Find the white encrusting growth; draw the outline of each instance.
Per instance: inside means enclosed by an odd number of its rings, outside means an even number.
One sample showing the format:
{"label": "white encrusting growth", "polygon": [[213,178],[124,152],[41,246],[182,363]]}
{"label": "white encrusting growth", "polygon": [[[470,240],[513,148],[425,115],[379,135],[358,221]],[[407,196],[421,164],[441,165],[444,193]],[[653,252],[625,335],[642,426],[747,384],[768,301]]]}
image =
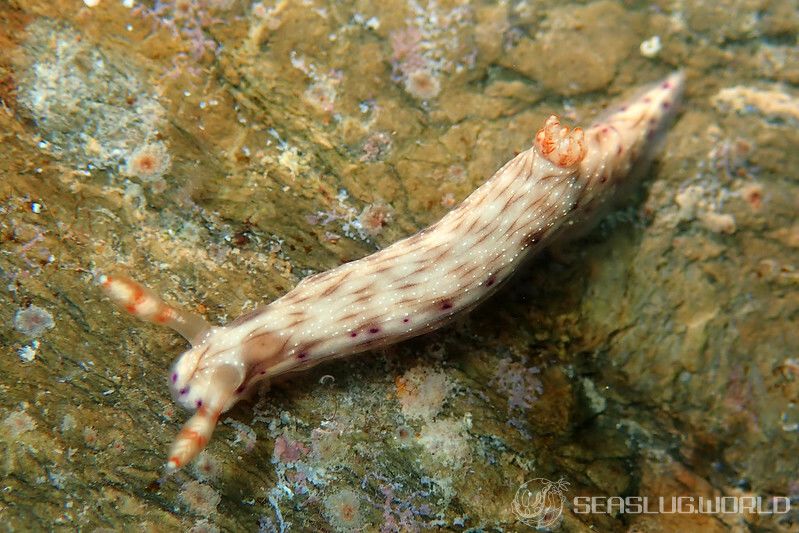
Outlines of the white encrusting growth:
{"label": "white encrusting growth", "polygon": [[[167,464],[170,471],[185,465],[203,448],[220,416],[261,380],[304,369],[326,359],[347,355],[396,342],[438,328],[459,312],[468,310],[494,292],[513,272],[524,258],[538,251],[562,233],[572,231],[599,217],[603,207],[625,183],[628,173],[650,150],[651,142],[671,115],[682,90],[683,76],[677,72],[586,130],[564,128],[553,115],[536,135],[532,148],[520,153],[439,222],[372,255],[305,279],[285,296],[223,327],[208,327],[166,305],[133,281],[108,278],[104,286],[133,313],[177,327],[189,320],[191,327],[183,332],[195,345],[175,362],[170,381],[174,396],[182,406],[196,411],[177,438]],[[135,306],[124,300],[124,294],[139,296]]]}

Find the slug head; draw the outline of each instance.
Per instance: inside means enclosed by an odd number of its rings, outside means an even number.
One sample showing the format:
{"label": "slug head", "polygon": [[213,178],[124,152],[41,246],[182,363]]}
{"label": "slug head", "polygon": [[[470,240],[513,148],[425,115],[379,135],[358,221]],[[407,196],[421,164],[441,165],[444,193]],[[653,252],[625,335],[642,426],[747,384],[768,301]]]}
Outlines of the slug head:
{"label": "slug head", "polygon": [[220,414],[230,408],[238,399],[246,373],[246,366],[241,359],[241,345],[231,333],[231,328],[211,328],[200,342],[180,356],[174,364],[169,379],[170,388],[175,401],[189,410],[194,410],[194,414],[184,425],[171,447],[166,468],[168,473],[173,472],[189,462],[200,453],[210,439]]}
{"label": "slug head", "polygon": [[171,392],[176,402],[189,410],[199,409],[203,407],[220,413],[229,409],[236,401],[237,392],[244,381],[247,367],[241,359],[241,346],[230,337],[230,330],[226,328],[212,328],[200,343],[183,353],[175,362],[170,373],[169,382]]}

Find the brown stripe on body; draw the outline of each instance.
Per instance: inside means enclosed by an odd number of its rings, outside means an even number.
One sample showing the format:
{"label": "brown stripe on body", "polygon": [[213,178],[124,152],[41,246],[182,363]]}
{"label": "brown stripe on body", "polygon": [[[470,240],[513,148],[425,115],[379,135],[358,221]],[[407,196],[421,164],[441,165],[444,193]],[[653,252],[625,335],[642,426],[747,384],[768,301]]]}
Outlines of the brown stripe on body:
{"label": "brown stripe on body", "polygon": [[485,232],[492,233],[497,229],[496,219],[490,219],[484,222],[481,218],[482,225],[474,230],[475,233],[481,233]]}
{"label": "brown stripe on body", "polygon": [[355,304],[367,302],[374,298],[375,292],[372,290],[365,292],[361,293],[361,291],[357,292],[358,297],[351,302],[351,304]]}
{"label": "brown stripe on body", "polygon": [[409,304],[414,303],[420,300],[421,299],[413,297],[409,297],[403,299],[398,302],[397,301],[397,305],[405,305]]}
{"label": "brown stripe on body", "polygon": [[[424,250],[425,257],[426,256],[442,249],[448,249],[452,246],[452,242],[442,242]],[[420,259],[425,259],[420,257],[417,261]]]}
{"label": "brown stripe on body", "polygon": [[335,293],[342,286],[340,280],[336,280],[336,281],[324,289],[320,294],[321,297],[327,297]]}
{"label": "brown stripe on body", "polygon": [[546,236],[547,232],[547,228],[541,228],[525,235],[523,237],[520,242],[521,248],[526,248],[534,245],[540,242]]}
{"label": "brown stripe on body", "polygon": [[280,299],[281,303],[288,304],[298,304],[306,302],[314,296],[313,293],[301,290],[299,284],[297,287]]}
{"label": "brown stripe on body", "polygon": [[449,227],[454,229],[459,227],[463,223],[465,218],[468,217],[470,213],[468,209],[463,209],[462,206],[452,211],[451,211],[449,215],[441,221],[442,223],[445,221]]}
{"label": "brown stripe on body", "polygon": [[466,229],[464,234],[471,234],[475,232],[475,228],[481,221],[480,217],[475,217],[470,224]]}
{"label": "brown stripe on body", "polygon": [[514,204],[529,194],[528,192],[524,191],[519,191],[511,196],[505,203],[502,210],[507,210]]}
{"label": "brown stripe on body", "polygon": [[[523,158],[517,156],[510,161],[497,172],[489,181],[493,186],[485,190],[484,194],[479,199],[481,203],[487,202],[491,202],[502,196],[506,192],[508,188],[514,184],[515,178],[519,173],[518,168],[522,163]],[[515,174],[512,178],[505,180],[507,182],[501,187],[496,183],[509,174]]]}
{"label": "brown stripe on body", "polygon": [[235,327],[243,324],[259,316],[267,310],[267,306],[261,306],[257,308],[240,316],[228,324],[229,327]]}
{"label": "brown stripe on body", "polygon": [[289,323],[288,323],[286,327],[289,328],[294,328],[299,325],[305,322],[306,322],[307,318],[306,316],[303,316],[296,318]]}
{"label": "brown stripe on body", "polygon": [[381,274],[390,270],[394,268],[394,265],[389,263],[390,262],[385,262],[385,264],[380,264],[382,265],[375,269],[374,268],[373,273],[377,274]]}
{"label": "brown stripe on body", "polygon": [[479,263],[470,263],[461,263],[451,270],[452,273],[464,278],[468,277],[476,271],[481,269],[483,265]]}
{"label": "brown stripe on body", "polygon": [[452,253],[452,249],[448,247],[447,248],[440,251],[440,253],[436,254],[429,258],[429,262],[431,266],[435,264],[437,262],[441,260],[448,255]]}
{"label": "brown stripe on body", "polygon": [[518,157],[511,161],[512,165],[501,171],[497,176],[505,176],[508,172],[512,171],[514,175],[508,180],[504,187],[497,186],[492,188],[490,197],[487,193],[484,202],[492,202],[504,196],[510,188],[518,185],[516,181],[530,175],[532,167],[532,157],[528,156]]}
{"label": "brown stripe on body", "polygon": [[430,268],[428,263],[426,260],[424,263],[419,266],[409,274],[412,276],[418,274],[427,270]]}
{"label": "brown stripe on body", "polygon": [[[506,237],[511,234],[520,229],[524,226],[530,222],[524,217],[520,217],[516,219],[501,237]],[[543,201],[543,197],[540,197],[527,208],[529,209],[534,209]]]}
{"label": "brown stripe on body", "polygon": [[270,364],[281,359],[285,349],[292,336],[286,335],[281,338],[278,334],[272,331],[267,331],[244,340],[242,348],[242,359],[248,364],[258,363],[269,360]]}
{"label": "brown stripe on body", "polygon": [[484,231],[480,236],[474,243],[473,246],[475,246],[479,245],[483,243],[492,236],[492,232],[490,231]]}
{"label": "brown stripe on body", "polygon": [[286,316],[292,318],[301,317],[306,315],[306,311],[302,309],[298,309],[287,313]]}

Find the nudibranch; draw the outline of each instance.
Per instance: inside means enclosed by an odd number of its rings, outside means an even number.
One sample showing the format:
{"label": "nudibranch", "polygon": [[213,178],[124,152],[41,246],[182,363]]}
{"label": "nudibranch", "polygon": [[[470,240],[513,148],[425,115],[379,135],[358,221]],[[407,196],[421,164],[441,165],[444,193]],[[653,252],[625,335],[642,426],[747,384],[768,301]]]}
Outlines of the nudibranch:
{"label": "nudibranch", "polygon": [[609,112],[587,129],[564,127],[556,116],[549,117],[535,136],[531,147],[514,157],[452,211],[431,226],[369,256],[306,278],[282,297],[223,326],[212,326],[199,316],[173,308],[139,284],[127,278],[103,276],[101,282],[112,299],[140,318],[169,326],[186,338],[193,346],[175,361],[168,383],[177,402],[194,413],[177,436],[169,454],[167,472],[177,470],[195,457],[207,444],[219,417],[262,381],[311,367],[318,362],[394,343],[434,330],[489,297],[517,268],[525,258],[537,253],[554,239],[598,217],[618,189],[624,188],[636,168],[647,161],[656,137],[669,121],[682,91],[684,76],[678,72],[642,91],[637,98]]}

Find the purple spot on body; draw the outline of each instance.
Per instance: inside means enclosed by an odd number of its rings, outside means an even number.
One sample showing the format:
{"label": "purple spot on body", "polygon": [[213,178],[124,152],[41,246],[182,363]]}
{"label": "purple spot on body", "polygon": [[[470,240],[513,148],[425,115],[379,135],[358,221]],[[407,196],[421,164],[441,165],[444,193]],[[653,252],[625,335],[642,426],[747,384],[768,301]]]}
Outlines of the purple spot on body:
{"label": "purple spot on body", "polygon": [[244,391],[245,387],[243,384],[236,389],[236,393],[239,394],[240,394]]}
{"label": "purple spot on body", "polygon": [[619,111],[623,111],[622,112],[627,110],[628,108],[628,106],[624,105],[619,108]]}
{"label": "purple spot on body", "polygon": [[354,331],[350,333],[350,337],[354,337],[353,338],[357,336],[357,332],[354,332]]}
{"label": "purple spot on body", "polygon": [[266,374],[266,370],[262,370],[261,372],[260,370],[260,375],[264,375]]}
{"label": "purple spot on body", "polygon": [[200,399],[199,398],[196,402],[196,407],[198,408],[202,407],[203,403],[204,402]]}
{"label": "purple spot on body", "polygon": [[173,373],[171,376],[171,379],[172,383],[176,383],[178,376],[178,374],[177,373]]}
{"label": "purple spot on body", "polygon": [[442,305],[442,309],[445,310],[452,308],[452,303],[448,301],[444,301]]}
{"label": "purple spot on body", "polygon": [[376,327],[373,327],[369,329],[369,333],[370,333],[374,334],[379,332],[380,330],[380,329]]}
{"label": "purple spot on body", "polygon": [[670,89],[671,87],[671,83],[667,81],[665,82],[663,82],[661,86],[664,89]]}
{"label": "purple spot on body", "polygon": [[671,107],[671,103],[668,101],[663,101],[661,105],[664,110],[667,110]]}
{"label": "purple spot on body", "polygon": [[307,351],[303,351],[299,353],[298,356],[299,359],[304,359],[309,355]]}
{"label": "purple spot on body", "polygon": [[404,324],[405,323],[407,323],[411,320],[410,319],[406,317],[406,318],[403,319]]}
{"label": "purple spot on body", "polygon": [[492,276],[487,279],[486,284],[487,287],[492,287],[495,282],[495,278],[496,277]]}
{"label": "purple spot on body", "polygon": [[181,389],[180,389],[179,393],[180,395],[184,395],[188,393],[189,389],[189,387],[188,386]]}

